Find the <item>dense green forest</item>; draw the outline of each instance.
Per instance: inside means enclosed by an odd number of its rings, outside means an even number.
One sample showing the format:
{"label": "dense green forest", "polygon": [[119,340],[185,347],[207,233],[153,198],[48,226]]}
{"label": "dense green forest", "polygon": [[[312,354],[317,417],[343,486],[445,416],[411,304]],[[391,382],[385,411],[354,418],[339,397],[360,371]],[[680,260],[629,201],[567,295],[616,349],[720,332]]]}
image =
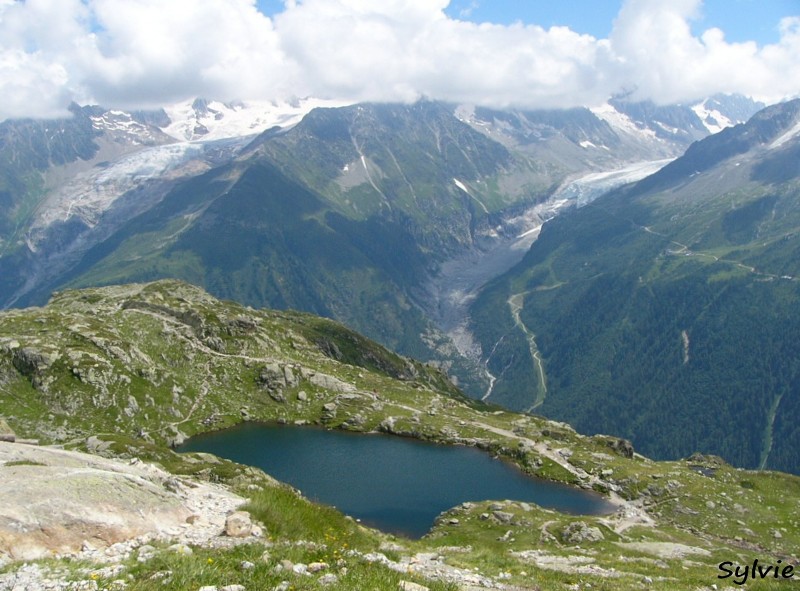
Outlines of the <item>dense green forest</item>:
{"label": "dense green forest", "polygon": [[[739,174],[739,164],[711,162],[709,174],[680,175],[684,161],[637,186],[627,187],[547,223],[522,263],[487,286],[471,309],[472,327],[479,338],[491,372],[497,377],[490,401],[568,421],[584,433],[610,432],[631,439],[641,452],[659,458],[685,457],[696,451],[717,454],[738,465],[796,471],[800,470],[800,432],[795,419],[800,409],[800,185],[795,178],[762,177],[793,152],[788,149],[750,163],[742,182],[708,180]],[[516,323],[509,303],[512,296],[520,306]],[[541,357],[544,377],[537,371],[535,352]],[[543,382],[547,392],[536,392]]]}

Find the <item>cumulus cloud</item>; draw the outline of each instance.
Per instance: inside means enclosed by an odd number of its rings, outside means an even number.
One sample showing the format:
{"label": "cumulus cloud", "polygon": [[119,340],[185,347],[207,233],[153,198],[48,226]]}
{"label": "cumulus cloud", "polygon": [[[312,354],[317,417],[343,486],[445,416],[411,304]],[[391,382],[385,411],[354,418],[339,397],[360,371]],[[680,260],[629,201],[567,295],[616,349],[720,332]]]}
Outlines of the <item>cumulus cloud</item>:
{"label": "cumulus cloud", "polygon": [[797,93],[800,86],[800,17],[785,18],[781,24],[780,43],[759,48],[755,42],[734,43],[726,42],[723,30],[715,28],[708,29],[698,37],[692,35],[689,22],[697,16],[701,5],[700,0],[673,0],[668,3],[657,0],[631,0],[624,5],[615,23],[610,39],[613,50],[620,62],[619,81],[635,91],[633,96],[668,103],[689,100],[721,92],[746,94],[771,102]]}
{"label": "cumulus cloud", "polygon": [[498,106],[563,107],[598,104],[617,92],[634,90],[635,96],[665,102],[689,100],[719,92],[740,92],[771,101],[796,93],[800,76],[800,16],[783,19],[780,43],[760,47],[754,42],[730,43],[718,28],[694,36],[689,25],[702,6],[701,0],[626,0],[607,39],[598,39],[560,27],[545,29],[534,24],[476,24],[445,15],[449,0],[286,0],[284,11],[271,19],[261,14],[251,0],[0,0],[0,117],[49,116],[63,112],[71,100],[117,107],[151,107],[199,96],[222,99],[283,99],[306,96],[349,100],[410,101],[423,97]]}

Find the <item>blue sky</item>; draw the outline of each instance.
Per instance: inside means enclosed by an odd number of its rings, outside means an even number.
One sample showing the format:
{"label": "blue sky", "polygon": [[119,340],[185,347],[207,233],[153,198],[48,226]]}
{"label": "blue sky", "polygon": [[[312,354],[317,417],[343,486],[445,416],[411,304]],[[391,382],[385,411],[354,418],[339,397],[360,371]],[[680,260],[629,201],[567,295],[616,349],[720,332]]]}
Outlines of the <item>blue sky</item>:
{"label": "blue sky", "polygon": [[[590,0],[452,0],[446,12],[453,18],[463,18],[479,22],[485,21],[506,24],[516,21],[521,21],[527,24],[537,24],[546,28],[556,25],[569,27],[579,33],[586,33],[598,38],[607,38],[621,6],[620,1]],[[725,31],[727,40],[739,42],[753,40],[761,44],[774,43],[779,39],[778,23],[783,16],[800,15],[800,0],[705,0],[698,19],[692,23],[694,32],[698,34],[711,27],[717,27]]]}
{"label": "blue sky", "polygon": [[[547,28],[554,26],[566,26],[579,33],[589,34],[597,38],[607,38],[623,2],[604,0],[451,0],[445,12],[449,17],[480,23],[510,24],[519,21],[525,24],[534,24]],[[755,41],[760,45],[775,43],[779,38],[778,24],[784,16],[800,16],[800,0],[704,0],[701,12],[692,23],[693,32],[698,35],[708,28],[717,27],[724,31],[729,42]],[[258,0],[258,7],[266,14],[270,16],[285,9],[283,0]]]}

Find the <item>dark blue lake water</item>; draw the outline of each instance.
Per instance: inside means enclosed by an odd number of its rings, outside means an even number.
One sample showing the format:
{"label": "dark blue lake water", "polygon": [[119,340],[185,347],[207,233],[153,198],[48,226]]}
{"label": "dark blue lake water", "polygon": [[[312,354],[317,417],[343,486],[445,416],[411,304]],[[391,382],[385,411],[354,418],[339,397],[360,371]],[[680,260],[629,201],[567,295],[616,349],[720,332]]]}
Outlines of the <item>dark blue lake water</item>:
{"label": "dark blue lake water", "polygon": [[247,423],[228,430],[194,437],[178,449],[182,452],[195,451],[207,452],[241,463],[258,467],[274,477],[301,490],[306,497],[330,505],[370,526],[389,532],[410,537],[421,537],[429,530],[438,514],[465,501],[506,500],[524,501],[574,514],[600,514],[612,511],[613,506],[596,494],[527,476],[515,467],[474,448],[438,445],[393,436],[358,434],[307,427],[296,427]]}

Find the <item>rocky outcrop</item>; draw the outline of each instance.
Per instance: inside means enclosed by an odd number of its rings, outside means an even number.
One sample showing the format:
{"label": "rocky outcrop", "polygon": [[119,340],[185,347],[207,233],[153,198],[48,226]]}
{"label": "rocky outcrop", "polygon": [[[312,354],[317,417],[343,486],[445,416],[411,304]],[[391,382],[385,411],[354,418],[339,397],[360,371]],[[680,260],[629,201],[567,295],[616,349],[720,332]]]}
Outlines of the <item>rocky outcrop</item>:
{"label": "rocky outcrop", "polygon": [[590,526],[583,522],[572,522],[561,533],[562,541],[569,544],[580,544],[588,542],[596,542],[601,541],[605,538],[600,529],[594,526]]}
{"label": "rocky outcrop", "polygon": [[270,363],[262,367],[256,379],[257,384],[262,388],[266,390],[270,396],[274,400],[281,403],[286,402],[285,389],[294,387],[298,385],[299,381],[292,368],[288,365],[276,363]]}

